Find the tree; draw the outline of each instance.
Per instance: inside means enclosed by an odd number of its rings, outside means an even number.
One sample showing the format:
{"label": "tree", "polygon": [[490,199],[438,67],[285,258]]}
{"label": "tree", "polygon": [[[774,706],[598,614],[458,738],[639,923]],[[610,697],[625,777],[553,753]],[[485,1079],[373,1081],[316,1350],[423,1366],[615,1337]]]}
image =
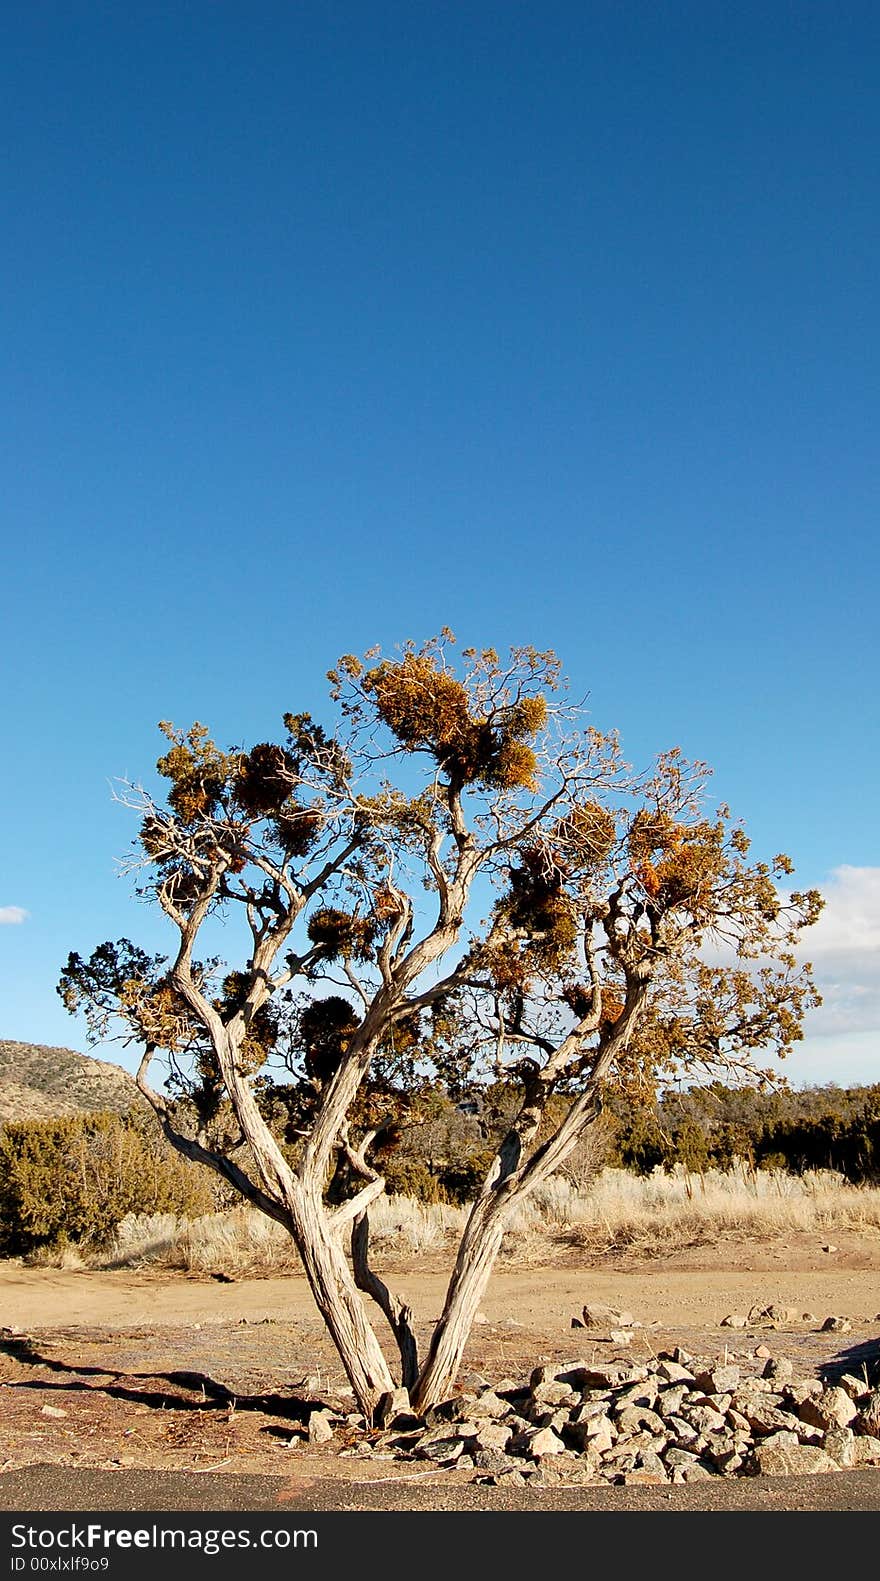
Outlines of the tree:
{"label": "tree", "polygon": [[[130,784],[121,796],[140,814],[139,892],[158,901],[178,937],[174,958],[154,957],[126,940],[69,958],[58,989],[70,1011],[84,1010],[94,1039],[106,1035],[117,1017],[143,1050],[137,1081],[179,1152],[220,1174],[241,1196],[288,1229],[361,1407],[369,1419],[395,1379],[361,1298],[366,1293],[384,1314],[399,1352],[401,1381],[419,1412],[448,1395],[511,1211],[561,1165],[598,1119],[603,1086],[690,1068],[737,1073],[763,1048],[784,1052],[800,1038],[803,1012],[817,1000],[808,967],[796,965],[794,945],[822,906],[816,892],[783,894],[776,885],[792,871],[788,858],[748,863],[749,840],[725,807],[706,813],[706,769],[672,749],[641,777],[624,765],[616,737],[587,726],[568,698],[555,655],[518,647],[504,664],[494,651],[465,650],[456,666],[450,632],[420,648],[408,643],[395,657],[343,658],[329,677],[340,723],[332,736],[306,714],[285,715],[285,740],[222,751],[199,723],[186,732],[162,724],[169,747],[156,766],[169,785],[165,802]],[[421,1359],[412,1313],[369,1265],[369,1209],[385,1188],[380,1161],[421,1090],[433,1079],[455,1092],[502,1079],[518,1093],[515,1115],[503,1125],[467,1220],[440,1318]],[[195,952],[239,921],[244,961],[233,970]],[[157,1053],[170,1063],[165,1092],[151,1084],[150,1066]]]}

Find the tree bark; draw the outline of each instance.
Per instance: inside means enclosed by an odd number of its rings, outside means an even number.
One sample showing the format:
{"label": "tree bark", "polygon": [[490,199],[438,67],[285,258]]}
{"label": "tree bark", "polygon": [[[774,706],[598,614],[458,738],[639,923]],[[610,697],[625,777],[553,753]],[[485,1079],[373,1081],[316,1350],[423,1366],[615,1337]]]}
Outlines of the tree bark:
{"label": "tree bark", "polygon": [[412,1397],[413,1408],[420,1414],[448,1397],[460,1366],[463,1353],[503,1239],[506,1203],[495,1197],[478,1201],[465,1231],[447,1292],[443,1313],[434,1331],[426,1360]]}
{"label": "tree bark", "polygon": [[383,1312],[393,1333],[400,1357],[402,1386],[410,1392],[414,1389],[418,1380],[418,1354],[411,1308],[393,1293],[386,1284],[369,1266],[369,1216],[364,1212],[357,1217],[352,1228],[351,1240],[352,1262],[355,1280],[358,1288],[371,1296]]}
{"label": "tree bark", "polygon": [[395,1388],[395,1382],[375,1332],[369,1322],[346,1259],[339,1244],[326,1225],[322,1203],[308,1192],[295,1192],[288,1201],[295,1241],[316,1303],[338,1352],[361,1409],[370,1424],[381,1396]]}

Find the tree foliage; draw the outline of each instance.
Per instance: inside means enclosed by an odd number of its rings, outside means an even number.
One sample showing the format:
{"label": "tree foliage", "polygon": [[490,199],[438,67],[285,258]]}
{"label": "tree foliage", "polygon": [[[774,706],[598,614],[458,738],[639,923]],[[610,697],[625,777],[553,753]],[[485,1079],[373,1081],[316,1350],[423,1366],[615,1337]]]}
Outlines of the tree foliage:
{"label": "tree foliage", "polygon": [[[794,947],[822,904],[815,891],[784,893],[790,860],[750,861],[748,839],[727,808],[706,806],[707,768],[671,749],[644,775],[624,763],[616,736],[587,725],[569,701],[555,654],[517,647],[504,663],[492,649],[455,654],[449,632],[420,648],[342,659],[329,676],[339,724],[332,735],[305,713],[284,715],[284,740],[222,750],[201,723],[184,730],[162,724],[169,746],[157,766],[168,787],[164,801],[135,786],[126,795],[141,817],[137,866],[141,894],[158,902],[177,934],[176,954],[152,957],[126,939],[68,959],[59,992],[99,1038],[120,1022],[144,1051],[138,1080],[176,1146],[288,1227],[357,1394],[367,1413],[394,1380],[357,1290],[370,1294],[385,1315],[400,1351],[402,1379],[420,1407],[447,1393],[512,1206],[562,1164],[596,1117],[608,1081],[633,1089],[679,1070],[743,1072],[759,1050],[789,1051],[817,995]],[[368,1209],[383,1188],[382,1162],[397,1129],[414,1124],[434,1082],[453,1095],[495,1081],[517,1092],[515,1110],[487,1128],[487,1158],[440,1320],[423,1361],[418,1358],[411,1315],[368,1264]],[[240,947],[235,968],[202,952],[221,920]],[[167,1094],[151,1083],[149,1066],[158,1054],[170,1068]]]}

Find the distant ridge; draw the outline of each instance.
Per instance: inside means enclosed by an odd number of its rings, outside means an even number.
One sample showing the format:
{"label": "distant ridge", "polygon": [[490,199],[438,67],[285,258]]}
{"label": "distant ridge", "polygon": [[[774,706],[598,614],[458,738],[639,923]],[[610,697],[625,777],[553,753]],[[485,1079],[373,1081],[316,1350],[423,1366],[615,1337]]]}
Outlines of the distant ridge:
{"label": "distant ridge", "polygon": [[100,1111],[111,1111],[122,1114],[144,1103],[132,1076],[118,1065],[80,1054],[67,1048],[36,1045],[0,1039],[0,1122],[50,1118]]}

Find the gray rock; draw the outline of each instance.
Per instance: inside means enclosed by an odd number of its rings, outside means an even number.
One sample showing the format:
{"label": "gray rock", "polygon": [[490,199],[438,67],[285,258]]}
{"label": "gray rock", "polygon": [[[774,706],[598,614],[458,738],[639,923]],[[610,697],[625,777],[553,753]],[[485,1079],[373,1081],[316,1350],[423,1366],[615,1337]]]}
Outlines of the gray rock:
{"label": "gray rock", "polygon": [[856,1435],[849,1426],[837,1426],[831,1428],[825,1433],[822,1447],[835,1461],[839,1466],[844,1468],[853,1466],[855,1462],[855,1451]]}
{"label": "gray rock", "polygon": [[677,1384],[663,1390],[658,1394],[654,1407],[660,1415],[665,1418],[677,1414],[684,1402],[689,1392],[688,1386],[684,1384]]}
{"label": "gray rock", "polygon": [[473,1454],[473,1460],[475,1468],[491,1472],[502,1472],[519,1469],[517,1462],[514,1458],[496,1449],[476,1449]]}
{"label": "gray rock", "polygon": [[737,1313],[732,1313],[721,1320],[720,1326],[733,1329],[744,1329],[748,1327],[748,1320],[745,1315]]}
{"label": "gray rock", "polygon": [[740,1380],[740,1367],[729,1364],[727,1365],[717,1365],[705,1370],[697,1370],[695,1379],[696,1387],[709,1395],[722,1395],[726,1393],[731,1393],[738,1387]]}
{"label": "gray rock", "polygon": [[464,1442],[460,1437],[440,1437],[432,1438],[423,1438],[415,1447],[414,1453],[419,1457],[440,1463],[447,1463],[455,1461],[464,1453]]}
{"label": "gray rock", "polygon": [[557,1407],[564,1404],[570,1406],[577,1403],[579,1397],[576,1392],[572,1390],[568,1384],[554,1380],[549,1380],[536,1386],[532,1391],[532,1400],[544,1406]]}
{"label": "gray rock", "polygon": [[429,1427],[441,1424],[465,1420],[470,1415],[476,1399],[476,1395],[470,1392],[465,1392],[430,1408],[425,1415],[425,1420]]}
{"label": "gray rock", "polygon": [[852,1328],[852,1324],[851,1320],[844,1316],[835,1316],[833,1315],[826,1318],[821,1325],[821,1332],[849,1332]]}

